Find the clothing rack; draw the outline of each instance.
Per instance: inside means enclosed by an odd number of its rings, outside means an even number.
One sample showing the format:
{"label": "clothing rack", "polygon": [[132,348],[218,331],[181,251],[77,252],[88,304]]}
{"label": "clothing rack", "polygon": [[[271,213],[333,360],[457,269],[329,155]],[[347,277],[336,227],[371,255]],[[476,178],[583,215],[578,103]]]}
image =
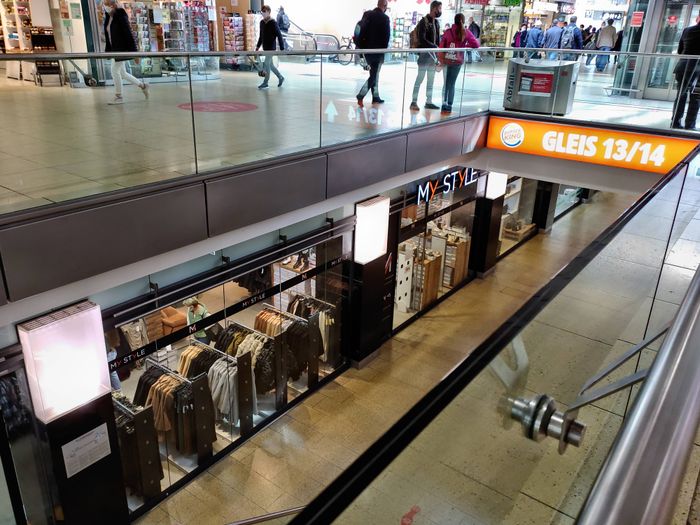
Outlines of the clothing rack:
{"label": "clothing rack", "polygon": [[334,309],[338,308],[337,307],[337,306],[309,295],[300,292],[294,291],[293,290],[292,294],[300,297],[314,301]]}
{"label": "clothing rack", "polygon": [[238,410],[241,436],[246,437],[252,434],[254,425],[254,399],[253,388],[254,382],[252,362],[252,357],[249,351],[239,357],[234,357],[229,355],[224,352],[209,345],[195,340],[192,344],[207,350],[211,350],[222,356],[227,360],[236,365],[238,377],[237,384],[237,392]]}
{"label": "clothing rack", "polygon": [[267,309],[286,317],[289,319],[295,320],[303,323],[308,324],[308,320],[290,313],[286,312],[267,303],[263,304],[264,309]]}
{"label": "clothing rack", "polygon": [[162,370],[167,374],[191,386],[193,392],[195,428],[196,443],[198,463],[201,464],[213,455],[212,443],[207,437],[207,433],[215,434],[215,428],[210,429],[211,421],[209,417],[213,418],[213,403],[211,393],[209,387],[207,374],[201,374],[191,380],[170,369],[159,364],[149,357],[144,360]]}
{"label": "clothing rack", "polygon": [[146,407],[138,412],[135,412],[112,396],[113,405],[128,416],[133,427],[133,434],[125,433],[118,428],[118,434],[121,442],[122,456],[125,468],[125,481],[132,490],[146,499],[157,497],[161,491],[160,481],[164,476],[159,450],[157,433],[155,429],[154,416],[152,407]]}
{"label": "clothing rack", "polygon": [[244,325],[235,321],[227,320],[227,328],[230,326],[235,326],[247,331],[253,334],[259,335],[267,340],[272,340],[274,338],[264,333]]}
{"label": "clothing rack", "polygon": [[167,374],[190,385],[194,385],[195,381],[206,374],[203,374],[191,380],[183,376],[177,372],[154,361],[150,356],[144,359],[148,363],[162,370]]}

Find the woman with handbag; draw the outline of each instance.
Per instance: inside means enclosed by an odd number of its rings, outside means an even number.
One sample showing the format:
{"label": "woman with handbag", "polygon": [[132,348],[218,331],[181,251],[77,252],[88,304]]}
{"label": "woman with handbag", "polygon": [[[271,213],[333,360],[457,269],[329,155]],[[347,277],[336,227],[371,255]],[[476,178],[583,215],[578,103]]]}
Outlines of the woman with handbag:
{"label": "woman with handbag", "polygon": [[[464,51],[439,52],[439,57],[440,63],[444,66],[443,71],[444,78],[443,99],[441,113],[447,115],[451,113],[455,94],[455,85],[465,59],[465,55]],[[444,33],[440,43],[440,47],[445,49],[466,48],[479,48],[479,43],[470,30],[465,27],[465,16],[460,13],[455,16],[454,23],[449,30]]]}

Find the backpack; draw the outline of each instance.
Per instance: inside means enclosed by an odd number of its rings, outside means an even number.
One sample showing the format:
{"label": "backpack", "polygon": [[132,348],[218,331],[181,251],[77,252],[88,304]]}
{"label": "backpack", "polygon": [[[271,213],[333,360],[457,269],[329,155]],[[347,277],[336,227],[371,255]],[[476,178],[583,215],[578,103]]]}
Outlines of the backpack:
{"label": "backpack", "polygon": [[419,25],[424,22],[422,18],[409,34],[410,40],[409,47],[415,49],[419,48],[420,43],[419,38]]}
{"label": "backpack", "polygon": [[366,42],[367,38],[365,33],[367,20],[366,19],[366,13],[359,22],[357,22],[354,30],[353,39],[356,48],[361,49],[366,48]]}
{"label": "backpack", "polygon": [[574,39],[576,27],[572,25],[567,25],[564,29],[562,35],[560,49],[572,49],[574,44]]}

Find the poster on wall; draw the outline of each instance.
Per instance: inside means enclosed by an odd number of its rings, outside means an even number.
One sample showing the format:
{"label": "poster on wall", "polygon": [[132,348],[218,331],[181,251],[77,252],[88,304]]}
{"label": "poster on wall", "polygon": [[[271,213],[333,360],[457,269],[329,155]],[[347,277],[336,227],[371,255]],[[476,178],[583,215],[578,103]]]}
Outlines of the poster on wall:
{"label": "poster on wall", "polygon": [[68,1],[66,0],[59,0],[59,3],[60,15],[63,20],[70,19],[70,14],[69,10]]}
{"label": "poster on wall", "polygon": [[79,20],[82,19],[82,12],[81,7],[79,3],[70,3],[70,18]]}
{"label": "poster on wall", "polygon": [[67,478],[71,477],[102,459],[110,455],[111,451],[107,426],[104,422],[103,424],[62,446],[62,450]]}
{"label": "poster on wall", "polygon": [[547,97],[551,95],[554,81],[554,74],[549,72],[528,71],[524,70],[521,75],[519,94],[522,94],[534,96]]}

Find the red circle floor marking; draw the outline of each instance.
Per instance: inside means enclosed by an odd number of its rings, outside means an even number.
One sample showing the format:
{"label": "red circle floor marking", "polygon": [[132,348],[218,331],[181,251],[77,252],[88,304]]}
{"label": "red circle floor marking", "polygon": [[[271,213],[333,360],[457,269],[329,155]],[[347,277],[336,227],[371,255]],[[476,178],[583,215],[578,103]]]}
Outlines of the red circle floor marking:
{"label": "red circle floor marking", "polygon": [[257,105],[232,101],[201,101],[193,104],[187,103],[178,105],[178,108],[189,111],[192,110],[196,112],[243,112],[252,111],[258,109]]}

